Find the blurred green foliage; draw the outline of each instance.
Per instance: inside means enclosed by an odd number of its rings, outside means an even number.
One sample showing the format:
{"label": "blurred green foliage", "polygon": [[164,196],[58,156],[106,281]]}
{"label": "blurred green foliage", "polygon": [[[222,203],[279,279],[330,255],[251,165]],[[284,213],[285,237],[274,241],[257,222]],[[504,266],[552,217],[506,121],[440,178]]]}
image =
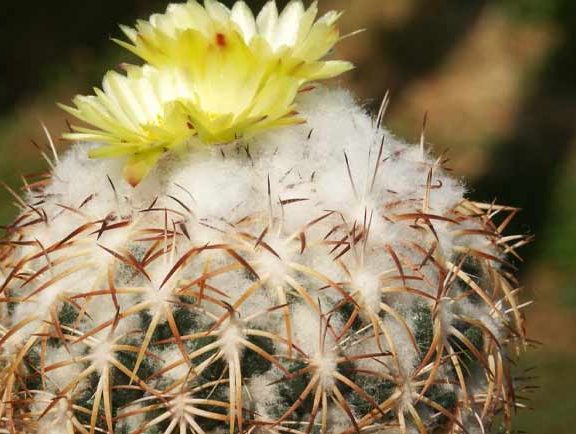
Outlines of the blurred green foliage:
{"label": "blurred green foliage", "polygon": [[537,369],[531,369],[524,374],[528,379],[528,384],[536,384],[538,388],[519,392],[522,398],[527,398],[525,403],[528,408],[520,411],[515,427],[519,433],[544,434],[570,434],[574,432],[574,416],[576,412],[576,401],[573,394],[576,389],[576,377],[574,373],[574,356],[560,353],[550,353],[542,351],[528,354],[524,361],[524,366]]}
{"label": "blurred green foliage", "polygon": [[576,201],[572,200],[576,197],[576,173],[569,171],[561,178],[555,190],[554,199],[555,206],[554,214],[550,220],[543,235],[545,244],[542,248],[544,258],[554,263],[559,267],[565,270],[576,270],[576,241]]}
{"label": "blurred green foliage", "polygon": [[[23,98],[36,94],[62,77],[70,76],[71,68],[91,67],[95,59],[105,59],[104,55],[110,44],[109,37],[119,34],[118,23],[129,23],[167,3],[160,0],[111,0],[89,1],[65,0],[52,1],[30,0],[24,3],[3,1],[0,7],[0,26],[3,44],[0,59],[0,113],[9,111],[10,107]],[[87,75],[96,80],[96,75],[92,76],[88,70]]]}
{"label": "blurred green foliage", "polygon": [[566,0],[499,0],[501,4],[510,15],[516,19],[521,20],[533,20],[546,21],[556,19],[561,10],[562,5]]}
{"label": "blurred green foliage", "polygon": [[559,181],[554,197],[555,210],[542,236],[542,246],[540,250],[539,260],[552,264],[558,274],[560,283],[559,296],[561,305],[576,310],[576,200],[576,173],[570,169]]}

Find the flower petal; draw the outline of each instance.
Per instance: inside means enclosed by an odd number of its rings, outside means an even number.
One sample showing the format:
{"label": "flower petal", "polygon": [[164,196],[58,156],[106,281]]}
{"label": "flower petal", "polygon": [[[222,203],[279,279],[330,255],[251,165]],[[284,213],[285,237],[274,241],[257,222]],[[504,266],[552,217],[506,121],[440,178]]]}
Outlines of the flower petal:
{"label": "flower petal", "polygon": [[257,23],[258,33],[262,35],[268,42],[272,46],[272,44],[278,21],[278,11],[275,0],[268,1],[259,14],[257,18]]}
{"label": "flower petal", "polygon": [[275,35],[274,34],[273,47],[278,48],[284,46],[292,46],[296,43],[300,27],[300,23],[301,19],[304,14],[304,6],[300,0],[293,0],[288,4],[279,17]]}
{"label": "flower petal", "polygon": [[219,2],[215,0],[205,0],[204,4],[206,11],[211,18],[216,21],[222,24],[226,24],[230,18],[230,10],[226,6]]}
{"label": "flower petal", "polygon": [[162,155],[162,152],[155,150],[140,154],[136,154],[129,158],[123,169],[123,175],[125,179],[132,187],[136,187],[144,177],[146,177],[151,170],[156,164]]}
{"label": "flower petal", "polygon": [[253,14],[251,10],[244,1],[239,1],[234,4],[231,13],[231,18],[233,22],[237,24],[241,31],[245,41],[249,42],[256,34],[256,22]]}

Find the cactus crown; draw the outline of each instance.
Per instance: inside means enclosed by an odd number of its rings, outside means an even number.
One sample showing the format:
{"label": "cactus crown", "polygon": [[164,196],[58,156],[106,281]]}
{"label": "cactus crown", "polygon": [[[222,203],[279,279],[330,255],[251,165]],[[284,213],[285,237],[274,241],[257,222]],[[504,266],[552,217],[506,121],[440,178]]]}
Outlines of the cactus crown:
{"label": "cactus crown", "polygon": [[[128,69],[128,76],[108,75],[103,93],[77,102],[80,117],[92,112],[95,128],[76,137],[97,140],[96,144],[78,143],[61,158],[55,157],[52,174],[27,181],[23,197],[15,195],[22,214],[9,226],[0,250],[0,429],[12,433],[195,433],[478,433],[507,431],[517,400],[510,370],[513,353],[524,345],[523,318],[511,261],[527,238],[503,234],[518,209],[466,200],[462,184],[450,177],[445,157],[433,159],[422,146],[410,146],[394,138],[345,91],[318,87],[296,97],[302,123],[232,139],[219,146],[205,146],[180,156],[168,154],[161,165],[149,165],[150,142],[123,143],[123,134],[139,137],[188,137],[186,102],[170,103],[155,101],[159,89],[178,96],[187,92],[177,77],[191,65],[166,73],[161,43],[180,54],[227,25],[226,39],[246,51],[265,43],[272,58],[286,60],[274,73],[299,83],[329,75],[345,66],[318,61],[333,44],[335,13],[314,22],[315,5],[305,12],[300,2],[292,2],[279,19],[271,1],[255,21],[241,1],[230,12],[215,1],[207,1],[204,9],[194,2],[169,7],[167,12],[126,31],[132,49],[152,64]],[[125,181],[126,163],[119,159],[90,159],[94,156],[126,155],[128,166],[142,164],[148,176],[134,188]],[[143,122],[138,107],[156,109],[162,105],[163,125]],[[132,119],[122,118],[129,108]]]}

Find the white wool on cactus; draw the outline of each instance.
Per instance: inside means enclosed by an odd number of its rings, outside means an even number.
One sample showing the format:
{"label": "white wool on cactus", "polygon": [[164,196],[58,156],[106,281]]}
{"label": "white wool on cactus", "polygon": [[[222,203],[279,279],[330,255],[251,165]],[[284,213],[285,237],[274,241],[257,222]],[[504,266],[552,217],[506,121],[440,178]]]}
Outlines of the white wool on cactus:
{"label": "white wool on cactus", "polygon": [[422,146],[402,143],[385,130],[345,91],[318,87],[297,97],[300,115],[307,123],[272,130],[225,145],[191,149],[184,159],[167,153],[135,189],[124,180],[121,161],[88,159],[89,144],[77,144],[59,158],[50,177],[28,186],[21,216],[11,226],[1,252],[0,343],[0,431],[35,433],[214,433],[218,432],[327,433],[470,433],[499,432],[493,417],[501,412],[508,419],[515,404],[508,359],[524,339],[518,292],[508,261],[524,238],[501,235],[517,209],[467,201],[463,184],[449,175],[444,159],[431,157]]}

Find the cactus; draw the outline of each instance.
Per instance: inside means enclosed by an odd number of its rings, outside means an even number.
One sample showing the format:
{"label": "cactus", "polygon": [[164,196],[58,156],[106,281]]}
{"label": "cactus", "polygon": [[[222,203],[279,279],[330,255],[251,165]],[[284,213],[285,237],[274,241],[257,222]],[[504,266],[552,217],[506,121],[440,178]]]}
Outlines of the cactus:
{"label": "cactus", "polygon": [[[466,200],[464,186],[449,175],[445,157],[433,158],[424,147],[398,141],[382,125],[382,115],[372,118],[347,91],[308,83],[345,71],[347,63],[320,64],[325,48],[302,69],[293,66],[302,31],[291,48],[270,49],[265,65],[282,63],[271,84],[294,80],[300,92],[282,103],[271,124],[263,117],[230,125],[223,132],[190,121],[192,100],[167,101],[158,91],[160,125],[136,136],[124,127],[134,124],[109,106],[123,107],[114,87],[144,92],[143,77],[153,74],[152,85],[169,77],[152,41],[167,47],[163,54],[181,51],[178,31],[154,34],[154,27],[188,10],[211,18],[217,46],[225,35],[239,36],[254,19],[241,1],[230,11],[213,0],[203,7],[194,2],[168,8],[168,12],[125,32],[134,45],[124,43],[145,59],[147,71],[130,68],[126,76],[112,75],[97,97],[79,97],[72,112],[95,128],[78,130],[70,138],[97,141],[76,143],[62,156],[52,153],[50,175],[26,182],[23,195],[14,194],[22,213],[8,228],[0,253],[2,280],[0,292],[0,432],[68,434],[79,433],[476,433],[508,431],[516,403],[510,360],[525,344],[518,285],[511,262],[527,238],[502,234],[518,209]],[[278,19],[274,3],[270,1],[258,18],[258,30],[281,31],[285,23],[321,36],[334,35],[336,15],[312,23],[316,5],[305,11],[300,2],[292,2]],[[332,73],[302,76],[313,65],[317,72],[330,65]],[[100,114],[85,115],[100,102]],[[214,119],[198,114],[195,119],[208,122]],[[224,33],[219,28],[237,23]]]}

